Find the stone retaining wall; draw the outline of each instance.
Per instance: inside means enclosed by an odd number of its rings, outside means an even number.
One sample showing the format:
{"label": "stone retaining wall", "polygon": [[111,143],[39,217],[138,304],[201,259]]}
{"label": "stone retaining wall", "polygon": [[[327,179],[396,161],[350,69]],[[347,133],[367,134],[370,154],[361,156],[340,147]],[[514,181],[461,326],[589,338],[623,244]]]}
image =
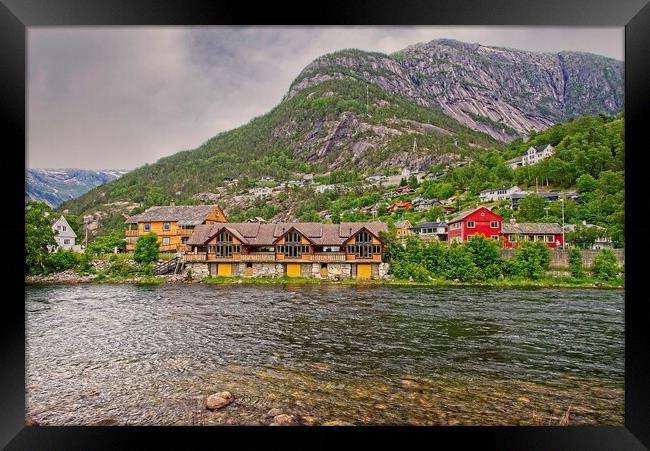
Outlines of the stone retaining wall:
{"label": "stone retaining wall", "polygon": [[[569,250],[557,249],[550,249],[550,267],[560,269],[569,269]],[[603,251],[599,250],[594,250],[589,249],[585,250],[581,250],[583,264],[583,268],[588,269],[590,268],[596,256]],[[625,263],[624,253],[624,249],[612,249],[617,256],[618,264],[623,267]],[[515,249],[501,249],[501,256],[505,259],[512,259],[515,254]]]}

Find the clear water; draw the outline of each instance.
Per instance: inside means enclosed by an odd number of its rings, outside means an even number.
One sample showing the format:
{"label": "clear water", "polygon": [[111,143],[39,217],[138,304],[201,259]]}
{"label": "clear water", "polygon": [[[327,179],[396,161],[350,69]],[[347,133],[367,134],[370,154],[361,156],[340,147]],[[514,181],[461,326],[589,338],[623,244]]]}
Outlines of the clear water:
{"label": "clear water", "polygon": [[[270,424],[267,412],[275,407],[305,423],[318,424],[335,420],[358,424],[557,424],[568,409],[569,424],[624,424],[624,294],[622,290],[558,289],[524,290],[490,290],[474,288],[413,288],[333,286],[209,286],[193,284],[154,286],[116,285],[26,286],[27,334],[27,414],[44,425],[129,424],[178,425],[201,424]],[[213,412],[197,408],[201,398],[220,390],[230,390],[237,399],[226,408]]]}

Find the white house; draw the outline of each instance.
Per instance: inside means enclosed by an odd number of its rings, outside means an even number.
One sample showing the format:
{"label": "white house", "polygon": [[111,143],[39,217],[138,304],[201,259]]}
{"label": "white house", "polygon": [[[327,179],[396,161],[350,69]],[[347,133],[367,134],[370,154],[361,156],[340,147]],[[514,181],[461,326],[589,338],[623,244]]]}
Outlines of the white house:
{"label": "white house", "polygon": [[522,155],[505,162],[512,167],[511,168],[515,169],[520,166],[533,165],[545,159],[549,158],[553,154],[555,150],[553,146],[549,144],[542,145],[529,147],[526,152]]}
{"label": "white house", "polygon": [[81,247],[79,245],[75,245],[75,240],[77,236],[63,215],[58,220],[53,223],[52,228],[55,233],[55,240],[60,248],[67,250],[80,250]]}
{"label": "white house", "polygon": [[521,193],[523,191],[517,186],[511,186],[509,187],[504,187],[493,189],[484,190],[480,192],[479,197],[481,202],[486,202],[497,201],[507,199],[513,194],[517,193]]}

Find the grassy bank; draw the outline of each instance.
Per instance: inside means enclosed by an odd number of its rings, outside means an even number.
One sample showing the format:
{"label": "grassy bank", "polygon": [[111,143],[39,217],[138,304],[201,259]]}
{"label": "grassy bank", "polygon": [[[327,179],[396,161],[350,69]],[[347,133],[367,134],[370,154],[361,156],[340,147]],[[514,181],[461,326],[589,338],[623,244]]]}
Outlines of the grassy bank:
{"label": "grassy bank", "polygon": [[591,278],[555,277],[548,277],[535,280],[520,278],[507,278],[476,282],[458,282],[445,279],[435,279],[428,282],[419,282],[395,279],[387,280],[368,280],[346,279],[339,281],[322,280],[317,278],[259,277],[206,277],[200,283],[213,284],[239,285],[243,284],[276,285],[288,284],[295,285],[348,285],[371,286],[398,286],[421,287],[480,287],[503,288],[603,288],[617,289],[624,288],[624,279],[620,278],[604,282]]}

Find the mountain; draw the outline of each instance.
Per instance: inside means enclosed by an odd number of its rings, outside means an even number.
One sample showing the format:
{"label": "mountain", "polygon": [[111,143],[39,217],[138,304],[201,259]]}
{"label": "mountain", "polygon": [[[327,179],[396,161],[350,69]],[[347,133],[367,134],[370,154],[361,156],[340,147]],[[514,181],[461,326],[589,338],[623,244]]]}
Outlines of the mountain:
{"label": "mountain", "polygon": [[[293,82],[280,104],[267,113],[236,129],[221,133],[194,150],[186,150],[137,169],[63,205],[78,215],[106,205],[138,203],[143,207],[175,201],[179,203],[197,203],[197,193],[217,193],[229,198],[254,186],[254,179],[269,175],[279,180],[288,180],[309,172],[350,171],[367,175],[398,170],[404,167],[414,170],[450,165],[476,156],[489,149],[504,151],[508,142],[578,115],[602,113],[613,116],[623,110],[623,63],[609,58],[578,52],[541,53],[463,43],[451,40],[438,40],[412,46],[391,55],[348,49],[322,56],[308,65]],[[240,182],[225,188],[227,177],[239,178]]]}
{"label": "mountain", "polygon": [[25,199],[43,201],[53,207],[57,207],[63,202],[77,197],[87,192],[93,188],[115,179],[126,173],[128,171],[118,170],[98,170],[66,169],[28,169],[26,172],[26,186]]}

